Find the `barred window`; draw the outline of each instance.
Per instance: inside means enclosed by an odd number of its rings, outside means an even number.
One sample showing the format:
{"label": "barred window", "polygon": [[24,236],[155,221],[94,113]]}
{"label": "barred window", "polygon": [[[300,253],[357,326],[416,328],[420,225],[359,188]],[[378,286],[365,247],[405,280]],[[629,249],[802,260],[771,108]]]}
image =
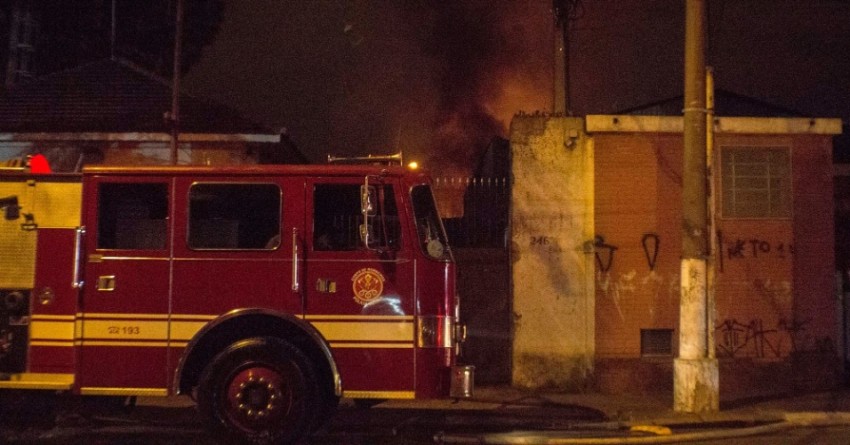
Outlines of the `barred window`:
{"label": "barred window", "polygon": [[722,216],[728,218],[787,218],[791,216],[791,174],[789,149],[785,147],[723,147],[721,151],[722,195]]}

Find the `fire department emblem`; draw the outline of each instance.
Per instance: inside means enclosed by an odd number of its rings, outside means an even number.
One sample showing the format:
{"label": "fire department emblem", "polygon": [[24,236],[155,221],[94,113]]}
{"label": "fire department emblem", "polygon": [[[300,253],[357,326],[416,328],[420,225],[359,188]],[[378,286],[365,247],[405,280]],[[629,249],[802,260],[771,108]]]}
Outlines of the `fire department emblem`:
{"label": "fire department emblem", "polygon": [[352,277],[354,297],[355,301],[362,305],[373,301],[381,297],[383,290],[385,278],[378,270],[371,268],[365,268],[357,271]]}

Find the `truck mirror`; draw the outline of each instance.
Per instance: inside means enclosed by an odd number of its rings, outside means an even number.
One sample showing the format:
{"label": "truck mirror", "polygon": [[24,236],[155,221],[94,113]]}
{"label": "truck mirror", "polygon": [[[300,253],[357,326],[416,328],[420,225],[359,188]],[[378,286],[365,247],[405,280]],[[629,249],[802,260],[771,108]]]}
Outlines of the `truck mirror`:
{"label": "truck mirror", "polygon": [[374,205],[375,200],[376,190],[374,186],[369,186],[367,181],[366,185],[361,186],[361,211],[364,216],[374,216],[376,213],[376,209]]}
{"label": "truck mirror", "polygon": [[371,224],[365,223],[359,226],[360,235],[361,241],[367,249],[371,249],[375,248],[375,238],[374,231]]}
{"label": "truck mirror", "polygon": [[360,189],[360,197],[361,205],[362,223],[359,228],[360,240],[367,249],[373,249],[374,235],[370,218],[375,216],[377,212],[376,205],[375,207],[377,189],[373,186],[369,186],[369,178],[368,175]]}

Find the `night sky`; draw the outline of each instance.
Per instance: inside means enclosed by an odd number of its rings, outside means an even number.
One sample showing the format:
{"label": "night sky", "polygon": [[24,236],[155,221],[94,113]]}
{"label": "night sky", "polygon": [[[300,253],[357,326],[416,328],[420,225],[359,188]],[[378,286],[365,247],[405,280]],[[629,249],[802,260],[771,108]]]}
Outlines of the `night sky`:
{"label": "night sky", "polygon": [[[552,110],[553,19],[550,0],[463,0],[439,1],[358,0],[225,0],[224,20],[216,38],[182,82],[188,91],[231,105],[247,117],[274,129],[284,128],[309,159],[321,162],[327,153],[352,154],[404,152],[405,158],[424,161],[434,173],[466,172],[493,136],[506,137],[512,115]],[[706,62],[715,68],[716,87],[819,117],[840,117],[850,122],[850,0],[709,0],[709,49]],[[582,0],[570,25],[570,110],[576,115],[611,113],[683,94],[684,0]]]}

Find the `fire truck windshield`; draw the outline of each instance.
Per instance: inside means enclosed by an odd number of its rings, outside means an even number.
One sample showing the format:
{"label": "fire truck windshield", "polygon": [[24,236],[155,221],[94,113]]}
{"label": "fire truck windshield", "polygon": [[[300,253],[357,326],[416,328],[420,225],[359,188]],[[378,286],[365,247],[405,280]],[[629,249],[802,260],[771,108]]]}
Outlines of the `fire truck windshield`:
{"label": "fire truck windshield", "polygon": [[437,211],[434,198],[430,187],[426,185],[416,185],[411,192],[413,206],[419,239],[419,244],[429,257],[440,260],[451,260],[451,253],[441,220]]}

